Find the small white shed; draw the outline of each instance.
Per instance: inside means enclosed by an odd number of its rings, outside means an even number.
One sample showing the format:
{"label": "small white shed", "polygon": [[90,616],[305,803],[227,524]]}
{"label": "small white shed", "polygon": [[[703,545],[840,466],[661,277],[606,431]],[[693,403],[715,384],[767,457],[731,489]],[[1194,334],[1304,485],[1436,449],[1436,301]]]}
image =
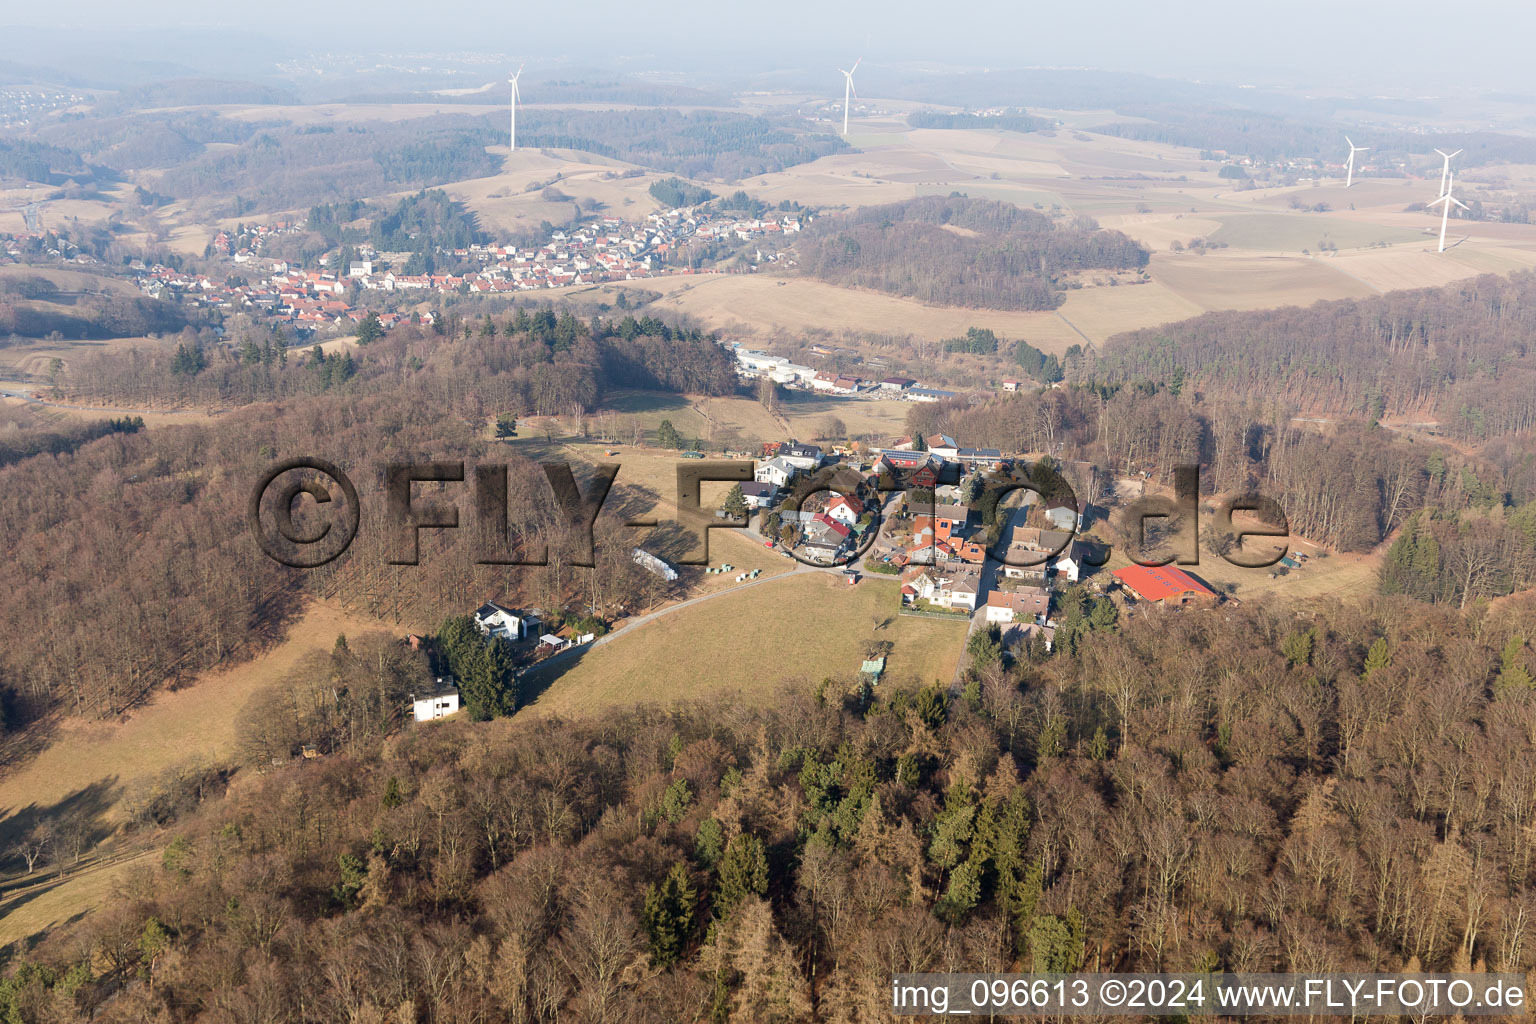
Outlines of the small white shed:
{"label": "small white shed", "polygon": [[434,692],[423,695],[412,694],[413,712],[414,720],[418,722],[428,721],[452,715],[461,709],[460,694],[455,680],[450,675],[437,678],[437,688]]}

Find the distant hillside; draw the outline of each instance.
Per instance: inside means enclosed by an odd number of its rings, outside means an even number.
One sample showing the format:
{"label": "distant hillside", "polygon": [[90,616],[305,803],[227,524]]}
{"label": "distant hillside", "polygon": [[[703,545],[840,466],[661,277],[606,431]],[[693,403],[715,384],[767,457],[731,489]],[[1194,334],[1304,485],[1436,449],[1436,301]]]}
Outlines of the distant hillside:
{"label": "distant hillside", "polygon": [[499,170],[501,159],[486,152],[487,146],[505,139],[481,119],[453,116],[394,123],[376,122],[261,130],[234,149],[207,152],[169,170],[154,183],[157,191],[181,198],[238,196],[236,215],[254,211],[284,209],[366,197],[490,175]]}
{"label": "distant hillside", "polygon": [[754,175],[764,174],[849,149],[846,143],[834,135],[799,133],[767,118],[742,114],[702,111],[687,113],[670,110],[591,111],[531,109],[519,116],[519,145],[582,150],[694,178],[735,181]]}
{"label": "distant hillside", "polygon": [[871,288],[938,304],[997,309],[1055,309],[1063,299],[1056,275],[1081,270],[1118,270],[1145,267],[1149,253],[1121,232],[1098,230],[1095,225],[1061,226],[1042,214],[1002,202],[953,196],[923,198],[859,209],[843,216],[822,216],[804,234],[796,246],[802,271],[835,284]]}
{"label": "distant hillside", "polygon": [[985,116],[971,113],[947,113],[935,111],[915,111],[908,115],[907,122],[913,129],[986,129],[1031,132],[1051,127],[1054,123],[1047,119],[1031,116],[1021,109],[1011,109],[1003,113]]}
{"label": "distant hillside", "polygon": [[76,152],[56,146],[30,140],[0,138],[0,179],[16,179],[49,184],[61,184],[69,178],[82,183],[95,179],[96,173]]}
{"label": "distant hillside", "polygon": [[[1104,134],[1203,150],[1217,150],[1264,160],[1311,159],[1338,161],[1344,142],[1344,128],[1337,122],[1296,118],[1258,110],[1220,107],[1204,107],[1163,103],[1134,103],[1117,106],[1117,113],[1146,120],[1110,124],[1094,130]],[[1489,131],[1438,133],[1432,136],[1402,130],[1349,129],[1357,144],[1370,146],[1372,161],[1384,167],[1393,161],[1418,156],[1433,156],[1434,148],[1464,150],[1458,165],[1468,167],[1496,163],[1536,163],[1536,139]]]}
{"label": "distant hillside", "polygon": [[300,101],[294,92],[254,82],[205,78],[181,78],[133,86],[103,101],[99,110],[124,110],[211,104],[294,104]]}
{"label": "distant hillside", "polygon": [[[674,83],[622,80],[535,80],[526,75],[519,82],[524,102],[543,105],[556,104],[603,103],[658,107],[681,106],[736,106],[738,101],[727,95]],[[485,89],[466,93],[418,92],[367,93],[339,98],[336,102],[351,103],[450,103],[472,105],[506,105],[508,98],[508,86],[498,80]]]}

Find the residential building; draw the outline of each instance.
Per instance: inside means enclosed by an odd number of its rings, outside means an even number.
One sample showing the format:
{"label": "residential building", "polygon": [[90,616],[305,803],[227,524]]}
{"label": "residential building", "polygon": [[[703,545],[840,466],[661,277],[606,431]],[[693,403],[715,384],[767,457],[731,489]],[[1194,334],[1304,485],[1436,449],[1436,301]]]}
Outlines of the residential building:
{"label": "residential building", "polygon": [[856,499],[839,493],[828,504],[826,510],[827,515],[847,526],[851,527],[860,519],[864,512],[863,504]]}
{"label": "residential building", "polygon": [[754,473],[755,481],[763,483],[770,483],[780,489],[786,488],[790,482],[799,471],[799,467],[782,456],[778,456],[768,461],[759,464]]}
{"label": "residential building", "polygon": [[995,590],[989,593],[985,605],[986,621],[990,623],[1045,623],[1049,618],[1050,592],[1047,588],[1024,586],[1011,591]]}
{"label": "residential building", "polygon": [[521,641],[540,623],[536,616],[526,615],[492,602],[486,602],[475,611],[473,619],[483,635],[489,638],[500,638],[514,642]]}
{"label": "residential building", "polygon": [[777,486],[770,482],[754,481],[744,481],[739,484],[748,508],[753,510],[770,508],[776,503],[779,490]]}
{"label": "residential building", "polygon": [[777,458],[781,459],[798,469],[808,471],[816,469],[823,460],[823,453],[819,446],[802,443],[792,440],[778,449]]}

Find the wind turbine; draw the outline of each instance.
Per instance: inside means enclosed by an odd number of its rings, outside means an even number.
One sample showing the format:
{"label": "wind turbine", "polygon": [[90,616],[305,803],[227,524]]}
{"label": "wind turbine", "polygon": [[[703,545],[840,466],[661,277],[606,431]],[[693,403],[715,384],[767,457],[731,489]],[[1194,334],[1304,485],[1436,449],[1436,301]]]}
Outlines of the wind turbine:
{"label": "wind turbine", "polygon": [[1439,196],[1446,193],[1449,174],[1449,164],[1450,160],[1461,152],[1461,148],[1449,154],[1437,149],[1434,151],[1443,157],[1443,165]]}
{"label": "wind turbine", "polygon": [[856,96],[853,84],[853,75],[862,59],[858,58],[850,70],[837,69],[845,78],[844,122],[842,135],[847,136],[849,123],[849,110],[851,98]]}
{"label": "wind turbine", "polygon": [[1356,147],[1347,135],[1346,140],[1351,148],[1347,162],[1347,173],[1346,188],[1351,187],[1354,167],[1355,154],[1358,152],[1368,151],[1369,147]]}
{"label": "wind turbine", "polygon": [[1442,195],[1436,200],[1427,204],[1428,209],[1436,205],[1444,203],[1438,251],[1443,253],[1445,246],[1445,240],[1449,213],[1452,203],[1464,210],[1470,210],[1465,204],[1455,198],[1451,193],[1454,183],[1454,175],[1449,175],[1446,189]]}
{"label": "wind turbine", "polygon": [[521,65],[515,74],[510,75],[508,80],[511,88],[510,127],[510,134],[509,153],[515,151],[516,119],[517,105],[520,99],[520,93],[518,81],[525,65]]}

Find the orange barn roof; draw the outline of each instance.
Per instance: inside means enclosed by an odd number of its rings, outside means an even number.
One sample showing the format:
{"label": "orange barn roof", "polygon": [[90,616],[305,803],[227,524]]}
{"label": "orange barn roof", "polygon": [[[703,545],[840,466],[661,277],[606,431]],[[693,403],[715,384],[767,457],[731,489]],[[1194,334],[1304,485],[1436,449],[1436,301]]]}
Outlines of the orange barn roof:
{"label": "orange barn roof", "polygon": [[1150,601],[1159,601],[1185,593],[1205,594],[1215,596],[1214,592],[1182,570],[1172,565],[1157,567],[1134,565],[1112,572],[1114,576],[1144,599]]}

